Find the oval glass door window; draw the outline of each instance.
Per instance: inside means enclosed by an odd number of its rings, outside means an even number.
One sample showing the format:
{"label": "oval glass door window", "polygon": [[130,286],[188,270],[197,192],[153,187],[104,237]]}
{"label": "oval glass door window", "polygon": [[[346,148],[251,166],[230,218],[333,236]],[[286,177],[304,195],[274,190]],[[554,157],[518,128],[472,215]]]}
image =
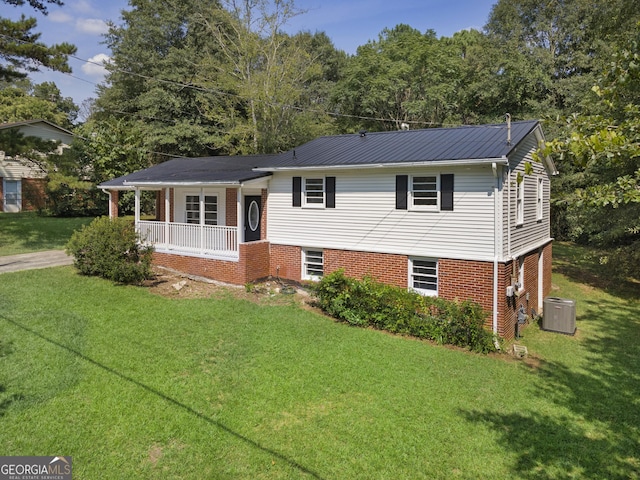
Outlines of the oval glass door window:
{"label": "oval glass door window", "polygon": [[260,214],[258,205],[256,201],[252,201],[249,207],[248,216],[249,226],[252,231],[256,231],[259,225],[259,218]]}

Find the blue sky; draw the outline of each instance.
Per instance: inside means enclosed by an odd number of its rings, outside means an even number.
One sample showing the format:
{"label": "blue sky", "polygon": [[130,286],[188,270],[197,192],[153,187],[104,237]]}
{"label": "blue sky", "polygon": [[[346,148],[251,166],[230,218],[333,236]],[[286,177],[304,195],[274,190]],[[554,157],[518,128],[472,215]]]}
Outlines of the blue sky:
{"label": "blue sky", "polygon": [[[377,38],[382,30],[403,23],[424,32],[429,29],[435,30],[438,36],[450,36],[457,31],[470,28],[481,29],[486,22],[492,7],[496,0],[296,0],[296,7],[307,12],[294,18],[287,29],[291,33],[302,30],[326,32],[336,47],[354,55],[357,47]],[[78,106],[85,98],[94,97],[96,85],[104,79],[104,70],[86,60],[99,61],[111,55],[109,50],[102,42],[107,20],[119,23],[121,10],[129,8],[127,0],[64,0],[64,7],[49,6],[49,16],[44,16],[28,8],[15,8],[3,3],[2,16],[17,19],[21,13],[38,18],[37,31],[42,33],[41,40],[48,44],[68,42],[78,46],[77,56],[69,62],[73,70],[71,75],[47,71],[30,75],[33,82],[54,81],[64,95],[72,97]]]}

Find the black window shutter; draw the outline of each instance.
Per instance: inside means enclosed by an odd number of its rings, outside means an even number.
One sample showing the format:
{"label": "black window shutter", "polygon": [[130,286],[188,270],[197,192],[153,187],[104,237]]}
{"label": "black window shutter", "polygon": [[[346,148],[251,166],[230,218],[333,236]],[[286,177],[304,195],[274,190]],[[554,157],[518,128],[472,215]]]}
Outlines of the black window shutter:
{"label": "black window shutter", "polygon": [[396,209],[407,210],[407,202],[408,180],[408,175],[396,175]]}
{"label": "black window shutter", "polygon": [[293,194],[293,202],[292,207],[301,207],[302,191],[302,177],[293,177],[293,184],[292,188]]}
{"label": "black window shutter", "polygon": [[325,180],[326,197],[325,208],[335,208],[335,195],[336,177],[326,177]]}
{"label": "black window shutter", "polygon": [[454,207],[454,201],[453,197],[454,189],[454,174],[444,174],[440,176],[441,190],[441,210],[446,211],[453,211]]}

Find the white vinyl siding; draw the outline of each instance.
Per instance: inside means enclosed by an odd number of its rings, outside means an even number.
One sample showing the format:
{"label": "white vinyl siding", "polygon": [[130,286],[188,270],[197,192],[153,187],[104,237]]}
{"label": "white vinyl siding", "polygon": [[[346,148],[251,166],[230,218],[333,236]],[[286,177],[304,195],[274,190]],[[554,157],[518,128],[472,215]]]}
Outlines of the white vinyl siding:
{"label": "white vinyl siding", "polygon": [[441,170],[425,168],[387,168],[322,171],[323,176],[336,176],[336,208],[315,210],[291,207],[292,172],[275,172],[270,181],[269,206],[267,234],[271,244],[296,245],[317,245],[327,249],[353,250],[400,254],[432,258],[468,258],[488,261],[494,259],[494,211],[493,188],[494,180],[491,165],[483,166],[447,169],[446,173],[455,175],[455,211],[426,211],[396,210],[396,175],[424,176],[440,176]]}
{"label": "white vinyl siding", "polygon": [[431,259],[417,259],[415,258],[410,260],[409,265],[409,270],[410,288],[424,295],[437,296],[438,290],[438,264],[437,260]]}
{"label": "white vinyl siding", "polygon": [[[536,135],[532,133],[526,139],[522,141],[514,155],[510,157],[509,173],[505,172],[502,197],[502,237],[503,245],[502,249],[504,258],[511,258],[515,255],[519,255],[539,246],[543,242],[550,239],[550,173],[546,171],[543,163],[534,161],[531,154],[537,149]],[[524,179],[523,206],[523,222],[519,226],[516,222],[516,214],[517,176],[519,172]],[[539,187],[538,178],[542,178],[542,198],[541,207],[538,203]],[[532,167],[533,173],[525,174],[525,165],[528,161]],[[538,217],[539,209],[542,208],[542,218]]]}
{"label": "white vinyl siding", "polygon": [[302,278],[306,280],[319,280],[324,274],[323,250],[303,249],[302,253],[303,257],[302,262],[303,267]]}

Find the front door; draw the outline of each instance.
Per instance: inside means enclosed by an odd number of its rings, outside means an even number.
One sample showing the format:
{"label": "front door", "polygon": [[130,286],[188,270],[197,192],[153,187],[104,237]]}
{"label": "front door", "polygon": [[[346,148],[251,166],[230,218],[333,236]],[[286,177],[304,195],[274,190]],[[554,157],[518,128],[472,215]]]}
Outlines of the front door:
{"label": "front door", "polygon": [[244,211],[244,242],[250,242],[260,240],[261,220],[261,196],[244,196],[244,202],[245,206]]}

